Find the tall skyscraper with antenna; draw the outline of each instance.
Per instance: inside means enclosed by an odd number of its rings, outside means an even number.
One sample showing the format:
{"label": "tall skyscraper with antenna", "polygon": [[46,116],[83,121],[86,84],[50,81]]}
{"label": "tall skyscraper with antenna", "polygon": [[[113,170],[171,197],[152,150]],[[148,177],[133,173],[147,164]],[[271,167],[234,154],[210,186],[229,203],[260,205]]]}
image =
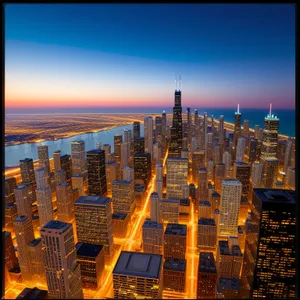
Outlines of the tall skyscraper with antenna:
{"label": "tall skyscraper with antenna", "polygon": [[173,108],[173,121],[171,131],[171,138],[169,150],[169,157],[181,157],[182,141],[183,136],[182,123],[182,116],[181,95],[181,89],[180,91],[181,83],[181,77],[179,77],[179,89],[177,89],[177,79],[176,81],[175,100],[175,104]]}

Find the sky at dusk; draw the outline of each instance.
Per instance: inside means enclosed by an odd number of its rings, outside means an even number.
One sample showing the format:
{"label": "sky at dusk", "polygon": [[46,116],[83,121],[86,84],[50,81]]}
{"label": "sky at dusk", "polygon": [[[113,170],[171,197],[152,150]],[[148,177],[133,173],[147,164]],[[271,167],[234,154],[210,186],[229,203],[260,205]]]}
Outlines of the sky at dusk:
{"label": "sky at dusk", "polygon": [[187,5],[121,4],[73,4],[67,5],[57,4],[5,4],[5,107],[9,109],[59,107],[57,108],[76,107],[92,108],[97,107],[172,107],[174,99],[175,75],[182,74],[182,105],[198,108],[204,107],[236,107],[238,102],[241,107],[250,108],[268,107],[271,102],[274,108],[295,108],[295,9],[293,5],[254,5],[191,4]]}

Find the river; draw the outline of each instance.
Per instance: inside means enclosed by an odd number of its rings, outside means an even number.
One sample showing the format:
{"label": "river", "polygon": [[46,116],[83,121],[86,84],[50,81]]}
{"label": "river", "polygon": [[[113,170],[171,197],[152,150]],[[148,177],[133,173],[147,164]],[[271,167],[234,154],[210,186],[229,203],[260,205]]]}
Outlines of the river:
{"label": "river", "polygon": [[[123,134],[125,129],[132,130],[132,136],[133,134],[133,124],[128,124],[128,125],[116,127],[112,129],[98,132],[96,133],[89,133],[81,134],[67,138],[62,139],[45,141],[36,143],[26,143],[18,145],[8,146],[5,147],[5,167],[15,166],[19,166],[19,160],[26,158],[31,158],[34,160],[38,160],[37,147],[41,145],[47,145],[49,152],[49,158],[53,158],[53,152],[61,149],[62,155],[67,154],[71,154],[71,142],[81,140],[85,141],[85,150],[87,151],[95,149],[98,142],[102,144],[110,144],[112,153],[114,150],[114,135],[119,134]],[[141,137],[144,133],[144,125],[140,123],[140,127]]]}

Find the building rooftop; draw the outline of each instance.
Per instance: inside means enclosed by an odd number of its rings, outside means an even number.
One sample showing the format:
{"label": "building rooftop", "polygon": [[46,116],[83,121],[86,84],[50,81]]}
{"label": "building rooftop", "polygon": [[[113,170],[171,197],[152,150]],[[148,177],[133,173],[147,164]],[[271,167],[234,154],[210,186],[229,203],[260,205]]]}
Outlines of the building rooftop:
{"label": "building rooftop", "polygon": [[180,204],[180,200],[178,199],[166,198],[168,199],[162,199],[161,202],[166,203],[172,203],[180,205],[178,204]]}
{"label": "building rooftop", "polygon": [[[83,178],[85,177],[81,174],[76,174],[72,175],[72,178]],[[58,171],[60,171],[59,169]],[[63,169],[63,171],[64,171],[64,170]]]}
{"label": "building rooftop", "polygon": [[212,252],[200,252],[199,263],[198,271],[208,273],[215,273],[217,272],[216,268],[216,264],[214,258],[214,256]]}
{"label": "building rooftop", "polygon": [[159,229],[163,229],[163,224],[159,223],[155,221],[153,221],[150,219],[146,219],[143,225],[143,228],[148,228]]}
{"label": "building rooftop", "polygon": [[186,198],[182,199],[180,199],[180,205],[183,206],[190,206],[190,199]]}
{"label": "building rooftop", "polygon": [[177,271],[181,271],[185,272],[186,270],[186,259],[176,259],[170,258],[172,259],[166,259],[164,262],[163,268],[169,270]]}
{"label": "building rooftop", "polygon": [[219,283],[218,281],[217,289],[219,293],[222,293],[222,290],[239,290],[239,279],[237,278],[229,279],[231,278],[219,278]]}
{"label": "building rooftop", "polygon": [[205,200],[204,201],[200,201],[199,204],[199,206],[202,206],[211,207],[211,203],[209,201]]}
{"label": "building rooftop", "polygon": [[28,245],[33,247],[37,246],[40,242],[41,244],[42,239],[41,241],[41,238],[39,238],[32,240]]}
{"label": "building rooftop", "polygon": [[131,184],[132,183],[132,179],[131,181],[123,180],[115,180],[111,183],[114,185],[126,185],[127,186]]}
{"label": "building rooftop", "polygon": [[88,155],[92,155],[97,154],[104,153],[104,150],[100,149],[92,149],[94,150],[87,151],[86,154]]}
{"label": "building rooftop", "polygon": [[254,188],[253,191],[259,198],[262,202],[277,203],[292,204],[296,205],[296,192],[291,190],[277,189]]}
{"label": "building rooftop", "polygon": [[112,215],[112,219],[123,220],[125,220],[128,215],[127,213],[117,212],[119,213],[113,213]]}
{"label": "building rooftop", "polygon": [[219,247],[221,255],[231,255],[229,247],[229,245],[228,241],[219,241]]}
{"label": "building rooftop", "polygon": [[250,165],[244,162],[237,161],[233,163],[238,166],[243,166],[250,167]]}
{"label": "building rooftop", "polygon": [[151,278],[155,278],[158,279],[160,275],[161,266],[162,262],[162,255],[155,254],[151,254],[138,252],[122,251],[120,255],[113,271],[113,274],[127,275],[132,276]]}
{"label": "building rooftop", "polygon": [[26,288],[15,298],[18,299],[45,299],[48,293],[46,290],[41,290],[36,287],[32,288]]}
{"label": "building rooftop", "polygon": [[86,243],[79,242],[76,244],[76,248],[77,256],[92,257],[97,257],[103,248],[103,245],[99,245]]}
{"label": "building rooftop", "polygon": [[168,223],[165,232],[165,234],[171,235],[175,235],[186,236],[187,234],[187,226],[183,224],[180,224]]}
{"label": "building rooftop", "polygon": [[69,186],[69,183],[65,182],[61,182],[58,184],[55,185],[58,186],[67,186],[65,187]]}
{"label": "building rooftop", "polygon": [[99,206],[105,206],[110,203],[111,199],[107,197],[103,196],[81,196],[75,201],[75,205],[82,205]]}
{"label": "building rooftop", "polygon": [[16,207],[16,205],[12,202],[11,202],[7,204],[6,203],[5,208],[11,209],[10,208]]}
{"label": "building rooftop", "polygon": [[227,186],[227,184],[231,185],[233,184],[242,186],[241,182],[238,180],[234,178],[230,178],[228,179],[224,179],[222,180],[222,184],[226,184]]}
{"label": "building rooftop", "polygon": [[26,158],[18,161],[20,162],[20,163],[33,161],[33,159],[31,158]]}
{"label": "building rooftop", "polygon": [[216,226],[215,221],[213,218],[200,218],[198,221],[198,225],[205,225]]}
{"label": "building rooftop", "polygon": [[240,249],[239,245],[233,245],[231,251],[232,251],[232,255],[235,256],[243,256],[243,255]]}
{"label": "building rooftop", "polygon": [[111,162],[107,162],[105,163],[106,165],[115,166],[117,165],[117,162],[113,161]]}
{"label": "building rooftop", "polygon": [[181,162],[188,162],[188,159],[187,158],[175,157],[173,158],[169,158],[167,159],[167,163],[170,162],[176,161]]}
{"label": "building rooftop", "polygon": [[64,155],[59,158],[63,159],[67,158],[71,158],[71,155],[67,154]]}
{"label": "building rooftop", "polygon": [[65,228],[68,228],[73,225],[72,224],[56,220],[52,220],[47,223],[47,224],[42,227],[42,229],[57,229],[57,230]]}
{"label": "building rooftop", "polygon": [[17,216],[14,220],[14,222],[25,222],[23,221],[27,220],[27,216],[23,215],[21,216]]}
{"label": "building rooftop", "polygon": [[143,153],[136,153],[134,154],[134,158],[145,158],[151,155],[150,154],[149,152],[145,152]]}

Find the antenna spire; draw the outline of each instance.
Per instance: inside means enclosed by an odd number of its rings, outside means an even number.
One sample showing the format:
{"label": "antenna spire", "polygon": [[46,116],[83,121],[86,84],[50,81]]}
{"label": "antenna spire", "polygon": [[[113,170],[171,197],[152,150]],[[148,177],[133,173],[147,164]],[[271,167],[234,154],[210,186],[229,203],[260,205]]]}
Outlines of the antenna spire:
{"label": "antenna spire", "polygon": [[271,118],[272,115],[272,103],[270,103],[270,109],[269,114]]}
{"label": "antenna spire", "polygon": [[237,113],[241,113],[239,111],[239,103],[237,106]]}

